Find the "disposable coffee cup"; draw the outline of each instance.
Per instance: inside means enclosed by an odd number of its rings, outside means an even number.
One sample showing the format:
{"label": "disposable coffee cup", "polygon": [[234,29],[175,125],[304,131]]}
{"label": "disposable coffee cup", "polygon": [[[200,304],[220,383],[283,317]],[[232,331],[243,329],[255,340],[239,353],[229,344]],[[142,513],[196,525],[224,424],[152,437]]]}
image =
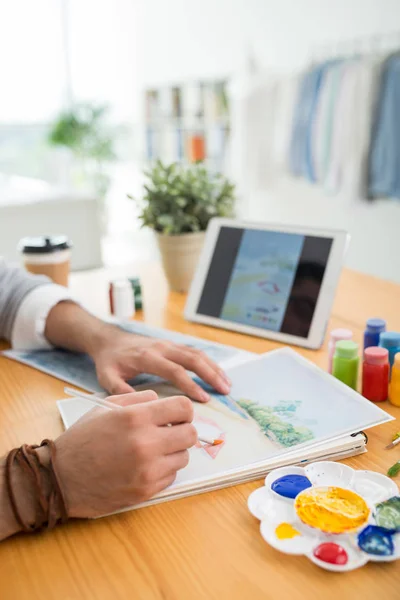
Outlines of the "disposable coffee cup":
{"label": "disposable coffee cup", "polygon": [[43,236],[22,239],[19,245],[23,260],[26,270],[34,274],[38,274],[45,275],[52,279],[54,283],[67,287],[70,270],[71,249],[72,245],[66,236],[62,235],[55,235],[53,236]]}

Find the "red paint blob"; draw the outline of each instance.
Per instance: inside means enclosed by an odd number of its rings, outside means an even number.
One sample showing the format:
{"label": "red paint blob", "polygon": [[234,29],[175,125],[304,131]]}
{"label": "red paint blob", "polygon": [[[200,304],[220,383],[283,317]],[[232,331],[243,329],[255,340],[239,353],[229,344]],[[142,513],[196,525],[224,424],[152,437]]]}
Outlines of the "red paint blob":
{"label": "red paint blob", "polygon": [[345,565],[348,561],[348,557],[347,553],[344,548],[335,543],[326,542],[319,545],[314,551],[314,556],[320,560],[327,563],[339,565]]}

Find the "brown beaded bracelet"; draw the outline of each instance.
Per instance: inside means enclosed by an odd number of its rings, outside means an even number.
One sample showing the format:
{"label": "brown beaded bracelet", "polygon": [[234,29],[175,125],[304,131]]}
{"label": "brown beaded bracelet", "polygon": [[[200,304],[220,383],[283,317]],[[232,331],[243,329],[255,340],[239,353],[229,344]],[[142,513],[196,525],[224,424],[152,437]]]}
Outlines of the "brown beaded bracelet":
{"label": "brown beaded bracelet", "polygon": [[[46,439],[39,445],[24,445],[11,451],[7,456],[5,474],[6,484],[11,506],[16,520],[24,532],[33,533],[46,527],[51,530],[59,521],[65,523],[68,519],[68,512],[56,465],[56,447],[53,441]],[[14,487],[12,473],[15,467],[23,469],[28,477],[30,477],[35,494],[35,518],[34,523],[30,523],[25,520],[19,509]],[[36,450],[43,446],[48,446],[50,451],[50,458],[48,467],[42,463]],[[48,491],[48,481],[50,485],[50,495]]]}

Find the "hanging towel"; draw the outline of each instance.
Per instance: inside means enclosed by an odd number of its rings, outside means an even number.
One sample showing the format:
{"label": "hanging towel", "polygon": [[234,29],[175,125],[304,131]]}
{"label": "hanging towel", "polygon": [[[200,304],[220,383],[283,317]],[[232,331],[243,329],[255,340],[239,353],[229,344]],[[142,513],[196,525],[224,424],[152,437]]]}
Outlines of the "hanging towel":
{"label": "hanging towel", "polygon": [[368,159],[370,151],[372,125],[380,87],[382,67],[386,57],[372,55],[360,58],[353,73],[354,79],[352,93],[348,103],[348,108],[343,125],[342,147],[337,148],[340,154],[337,158],[338,168],[337,178],[339,186],[346,190],[350,196],[360,199],[367,199],[368,171]]}
{"label": "hanging towel", "polygon": [[313,166],[315,181],[320,182],[324,182],[328,169],[331,152],[333,125],[335,114],[335,109],[341,83],[342,76],[347,64],[343,61],[335,61],[326,70],[321,86],[319,97],[316,108],[312,132],[312,148]]}
{"label": "hanging towel", "polygon": [[295,175],[305,177],[311,181],[315,181],[315,176],[313,167],[312,148],[312,131],[319,94],[324,75],[331,63],[330,61],[313,67],[305,73],[301,82],[298,98],[295,109],[289,160],[290,171]]}
{"label": "hanging towel", "polygon": [[400,198],[400,54],[395,54],[388,58],[383,69],[380,92],[378,101],[369,162],[369,180],[368,195],[369,199],[384,197]]}
{"label": "hanging towel", "polygon": [[324,164],[325,170],[323,174],[323,184],[326,191],[331,194],[336,193],[342,188],[342,170],[344,167],[344,157],[348,144],[349,137],[354,134],[351,131],[353,127],[353,115],[352,111],[355,101],[355,91],[359,65],[359,59],[350,59],[341,64],[340,75],[340,80],[337,81],[335,101],[332,108],[329,136],[329,149],[326,151]]}

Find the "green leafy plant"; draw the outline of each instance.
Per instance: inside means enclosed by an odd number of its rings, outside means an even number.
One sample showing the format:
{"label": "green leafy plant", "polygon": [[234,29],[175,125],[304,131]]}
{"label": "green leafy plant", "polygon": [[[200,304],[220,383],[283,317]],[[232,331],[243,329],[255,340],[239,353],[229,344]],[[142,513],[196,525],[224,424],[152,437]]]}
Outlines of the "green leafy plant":
{"label": "green leafy plant", "polygon": [[211,218],[218,216],[227,217],[233,216],[235,199],[234,192],[236,187],[221,174],[209,172],[200,162],[190,166],[186,166],[179,163],[164,165],[161,161],[157,161],[150,171],[144,171],[147,180],[144,186],[145,192],[143,199],[137,201],[141,209],[139,217],[143,226],[147,226],[160,233],[171,235],[205,231]]}
{"label": "green leafy plant", "polygon": [[100,199],[104,199],[110,184],[110,178],[104,167],[106,163],[115,159],[113,144],[114,133],[107,125],[105,119],[108,107],[88,104],[78,104],[71,110],[62,112],[54,124],[49,135],[49,142],[53,145],[68,147],[83,169],[80,178],[81,182],[86,183],[90,182]]}
{"label": "green leafy plant", "polygon": [[106,126],[104,121],[108,107],[85,104],[80,104],[73,109],[68,111],[62,112],[54,124],[49,135],[49,140],[51,144],[58,145],[70,148],[75,155],[85,158],[90,158],[100,161],[109,161],[115,158],[113,147],[113,137],[111,132]]}

